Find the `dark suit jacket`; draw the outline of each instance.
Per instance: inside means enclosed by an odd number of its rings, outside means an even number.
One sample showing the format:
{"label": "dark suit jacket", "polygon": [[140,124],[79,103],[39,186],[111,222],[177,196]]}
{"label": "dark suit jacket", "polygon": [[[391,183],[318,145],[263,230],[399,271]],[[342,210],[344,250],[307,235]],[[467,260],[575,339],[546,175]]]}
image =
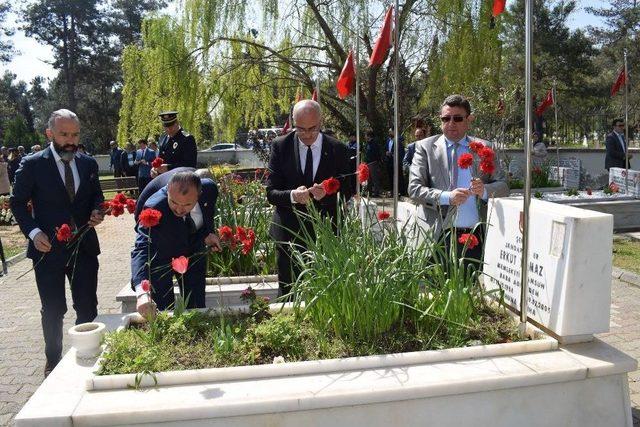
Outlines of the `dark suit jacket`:
{"label": "dark suit jacket", "polygon": [[[612,132],[606,136],[606,148],[605,165],[605,169],[609,170],[612,166],[613,167],[625,168],[625,152],[623,149],[617,136],[614,132]],[[626,140],[625,145],[626,147]]]}
{"label": "dark suit jacket", "polygon": [[190,171],[195,171],[195,168],[185,167],[180,167],[168,171],[159,175],[149,182],[139,196],[137,200],[134,216],[136,223],[137,223],[139,215],[144,207],[147,200],[154,194],[168,184],[172,176],[179,172]]}
{"label": "dark suit jacket", "polygon": [[165,265],[171,262],[171,258],[182,256],[189,256],[196,252],[203,250],[205,237],[214,231],[215,206],[218,193],[217,185],[211,179],[202,179],[202,192],[199,198],[198,202],[203,215],[203,225],[193,236],[189,236],[189,231],[184,219],[175,215],[168,206],[167,187],[162,188],[146,200],[144,207],[156,209],[162,213],[160,223],[156,226],[151,228],[151,243],[146,235],[150,232],[147,228],[136,226],[137,236],[131,256],[132,278],[132,285],[137,285],[144,279],[149,279],[146,263],[150,252],[154,265]]}
{"label": "dark suit jacket", "polygon": [[[72,216],[78,229],[87,223],[93,210],[99,209],[104,198],[99,182],[97,162],[92,158],[83,154],[76,154],[75,161],[80,178],[80,183],[72,204],[71,203],[53,156],[50,146],[41,151],[24,158],[16,174],[11,201],[11,208],[21,230],[27,238],[32,229],[40,228],[53,243],[52,250],[47,256],[47,260],[67,258],[68,251],[63,244],[55,242],[55,229],[63,224],[69,224]],[[84,236],[80,244],[80,251],[89,255],[98,255],[100,251],[97,235],[94,228],[90,228]],[[36,250],[33,242],[29,238],[27,256],[32,259],[39,259],[43,254]],[[27,208],[28,200],[32,201],[33,217]]]}
{"label": "dark suit jacket", "polygon": [[[270,231],[272,237],[277,241],[291,241],[292,235],[287,229],[297,232],[301,227],[290,199],[291,191],[305,184],[300,162],[298,140],[296,131],[291,133],[274,139],[271,146],[271,155],[269,163],[270,174],[266,182],[267,198],[270,203],[275,206],[272,225]],[[347,201],[351,196],[351,187],[347,178],[342,177],[350,173],[348,150],[345,145],[333,138],[323,134],[321,157],[316,174],[314,178],[314,183],[320,183],[324,180],[333,177],[340,180],[340,195]],[[318,202],[314,202],[319,211],[335,218],[337,211],[337,194],[326,196]],[[304,205],[294,205],[297,210],[305,210]]]}

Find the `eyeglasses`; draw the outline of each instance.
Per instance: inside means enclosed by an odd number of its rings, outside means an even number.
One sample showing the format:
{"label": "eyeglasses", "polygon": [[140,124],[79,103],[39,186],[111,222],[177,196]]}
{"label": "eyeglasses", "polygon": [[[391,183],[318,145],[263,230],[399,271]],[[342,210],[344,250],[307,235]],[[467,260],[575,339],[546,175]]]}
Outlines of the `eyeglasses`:
{"label": "eyeglasses", "polygon": [[318,125],[307,128],[303,128],[298,126],[296,126],[296,132],[301,133],[315,133],[319,131],[319,127]]}
{"label": "eyeglasses", "polygon": [[461,122],[466,118],[464,117],[459,115],[455,115],[453,116],[441,116],[440,118],[443,123],[449,122],[452,120],[455,122]]}

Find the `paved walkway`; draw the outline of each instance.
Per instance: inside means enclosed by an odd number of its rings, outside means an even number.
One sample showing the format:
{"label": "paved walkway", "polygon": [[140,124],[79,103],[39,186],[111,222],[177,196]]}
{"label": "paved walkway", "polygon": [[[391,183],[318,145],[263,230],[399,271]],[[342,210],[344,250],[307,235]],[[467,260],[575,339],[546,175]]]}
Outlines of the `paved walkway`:
{"label": "paved walkway", "polygon": [[[16,281],[16,278],[31,268],[31,260],[24,260],[13,266],[8,276],[0,278],[0,288],[3,294],[4,307],[0,312],[0,426],[11,425],[13,418],[43,380],[44,357],[39,308],[40,304],[32,271]],[[98,293],[99,313],[116,313],[120,311],[120,304],[115,302],[115,295],[129,279],[130,273],[129,253],[134,239],[132,215],[127,214],[117,218],[109,217],[97,228],[103,253],[100,257],[100,267]],[[612,291],[611,332],[600,337],[636,358],[640,358],[640,288],[614,279]],[[640,370],[629,374],[629,383],[634,416],[634,426],[640,427]],[[75,320],[69,293],[67,293],[69,311],[65,317],[65,329],[71,327]],[[65,352],[68,347],[68,341],[65,336]]]}

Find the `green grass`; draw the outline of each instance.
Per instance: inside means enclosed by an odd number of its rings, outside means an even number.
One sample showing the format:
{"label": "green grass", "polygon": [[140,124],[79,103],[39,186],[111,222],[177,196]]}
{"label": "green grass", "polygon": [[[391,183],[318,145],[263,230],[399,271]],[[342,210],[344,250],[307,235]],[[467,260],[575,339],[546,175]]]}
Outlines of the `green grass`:
{"label": "green grass", "polygon": [[26,250],[26,245],[23,244],[19,246],[15,246],[3,247],[5,255],[5,259],[8,259]]}
{"label": "green grass", "polygon": [[640,241],[628,239],[614,239],[613,246],[613,266],[639,274],[640,274]]}

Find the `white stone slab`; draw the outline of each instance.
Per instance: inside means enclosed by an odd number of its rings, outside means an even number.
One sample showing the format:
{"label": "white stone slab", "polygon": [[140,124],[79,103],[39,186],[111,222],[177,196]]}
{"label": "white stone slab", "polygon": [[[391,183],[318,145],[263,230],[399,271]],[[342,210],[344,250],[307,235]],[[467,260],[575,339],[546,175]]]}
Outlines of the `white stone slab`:
{"label": "white stone slab", "polygon": [[[628,179],[624,179],[627,172],[624,168],[610,168],[609,173],[609,182],[617,184],[621,194],[627,194],[635,198],[640,198],[640,171],[628,169]],[[628,194],[626,190],[628,185]]]}
{"label": "white stone slab", "polygon": [[560,182],[564,188],[578,189],[580,186],[580,170],[566,167],[558,167],[554,166],[549,168],[549,179]]}
{"label": "white stone slab", "polygon": [[[599,212],[533,199],[530,206],[529,281],[528,316],[566,341],[608,331],[611,294],[612,244],[613,216]],[[510,197],[490,200],[489,226],[484,256],[487,289],[504,289],[505,302],[518,311],[520,304],[520,286],[522,235],[520,229],[520,214],[523,208],[523,198]]]}

